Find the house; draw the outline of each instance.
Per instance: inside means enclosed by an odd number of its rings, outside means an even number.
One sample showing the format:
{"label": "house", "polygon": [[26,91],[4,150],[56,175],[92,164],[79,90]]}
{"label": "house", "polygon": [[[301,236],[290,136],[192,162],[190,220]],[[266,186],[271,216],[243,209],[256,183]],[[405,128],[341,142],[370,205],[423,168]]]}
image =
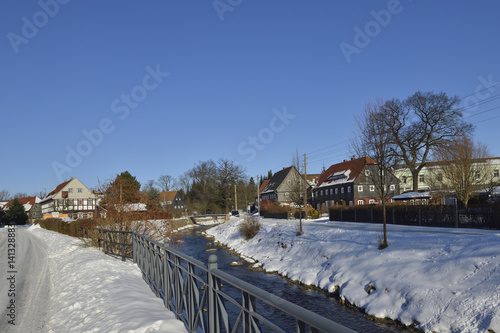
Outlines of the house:
{"label": "house", "polygon": [[54,217],[68,217],[76,219],[85,218],[92,218],[97,213],[97,202],[98,198],[96,194],[87,188],[81,181],[75,177],[60,184],[44,198],[40,201],[42,213],[44,219]]}
{"label": "house", "polygon": [[172,211],[183,212],[185,209],[185,204],[183,200],[180,195],[179,191],[168,191],[164,192],[160,192],[160,204],[163,209],[168,209]]}
{"label": "house", "polygon": [[[356,205],[375,204],[380,202],[380,198],[376,189],[373,176],[377,174],[378,170],[378,165],[376,161],[368,157],[361,158],[353,158],[331,166],[324,172],[320,176],[317,186],[313,190],[313,204],[317,209],[326,208],[337,204]],[[390,198],[399,193],[399,181],[391,172],[387,171],[386,176],[386,185],[387,197]]]}
{"label": "house", "polygon": [[291,166],[279,171],[275,173],[264,188],[260,193],[260,200],[272,200],[281,205],[288,205],[292,203],[293,192],[297,189],[297,184],[301,184],[303,181],[303,177],[297,170],[295,166]]}
{"label": "house", "polygon": [[[24,207],[25,212],[27,213],[29,221],[30,220],[34,220],[42,218],[41,205],[40,203],[41,199],[35,196],[31,197],[32,196],[28,197],[17,198],[19,201]],[[14,199],[5,203],[1,209],[1,210],[6,211],[7,211],[12,204],[14,200]]]}
{"label": "house", "polygon": [[[419,173],[418,178],[418,191],[421,192],[437,191],[448,190],[450,186],[447,183],[442,170],[442,162],[436,161],[426,163],[426,164]],[[496,183],[500,183],[500,157],[491,157],[487,158],[484,158],[477,161],[477,170],[485,170],[490,174],[485,177],[479,174],[476,175],[480,181],[477,185],[478,189],[480,189]],[[404,164],[396,165],[394,173],[400,181],[400,193],[404,193],[409,191],[413,191],[413,186],[412,175],[409,168]],[[480,184],[481,180],[488,182],[484,184]]]}

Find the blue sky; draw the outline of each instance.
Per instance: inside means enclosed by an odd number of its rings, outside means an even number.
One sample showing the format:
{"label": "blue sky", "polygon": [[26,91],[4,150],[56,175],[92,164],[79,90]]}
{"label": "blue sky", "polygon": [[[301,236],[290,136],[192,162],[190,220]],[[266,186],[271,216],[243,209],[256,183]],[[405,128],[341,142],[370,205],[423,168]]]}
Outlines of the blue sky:
{"label": "blue sky", "polygon": [[61,180],[77,177],[91,188],[127,169],[143,183],[164,174],[179,176],[199,161],[222,158],[232,159],[242,165],[251,177],[289,165],[295,151],[310,156],[308,173],[319,173],[321,169],[349,157],[347,142],[354,133],[354,115],[361,112],[365,103],[380,98],[405,98],[417,91],[441,91],[464,99],[466,119],[476,125],[475,139],[487,145],[492,155],[500,156],[497,133],[500,122],[500,101],[493,98],[500,93],[500,46],[498,42],[500,2],[492,1],[475,2],[467,1],[369,1],[347,2],[320,0],[312,2],[228,0],[212,1],[104,1],[7,1],[0,5],[1,61],[2,158],[0,190],[31,193],[53,189]]}

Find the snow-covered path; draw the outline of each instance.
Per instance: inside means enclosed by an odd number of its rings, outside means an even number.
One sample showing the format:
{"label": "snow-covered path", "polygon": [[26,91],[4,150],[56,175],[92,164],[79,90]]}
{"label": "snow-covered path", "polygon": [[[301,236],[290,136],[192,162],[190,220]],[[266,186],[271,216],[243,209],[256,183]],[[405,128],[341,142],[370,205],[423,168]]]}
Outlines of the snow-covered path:
{"label": "snow-covered path", "polygon": [[[0,228],[0,301],[1,310],[0,325],[0,332],[44,333],[75,332],[128,332],[132,333],[163,332],[186,332],[184,325],[176,319],[172,312],[163,307],[162,300],[155,296],[142,278],[140,270],[135,264],[114,259],[94,248],[85,248],[78,239],[32,226],[32,227],[15,227],[15,242],[9,242],[7,228]],[[8,248],[11,243],[15,243],[15,261],[14,274],[9,266]],[[8,315],[10,311],[7,307],[13,299],[15,303],[15,325],[10,324]],[[10,282],[6,279],[15,274],[15,297],[9,295]]]}
{"label": "snow-covered path", "polygon": [[[42,332],[46,323],[50,294],[50,273],[47,252],[47,247],[44,241],[27,231],[27,228],[15,228],[15,242],[8,242],[7,228],[0,233],[0,252],[2,256],[0,276],[1,313],[0,332]],[[7,257],[9,244],[15,244],[10,248],[15,250],[14,268],[9,270]],[[15,316],[6,317],[12,311],[8,307],[12,299],[14,302]],[[8,320],[14,319],[15,325],[9,324]],[[16,287],[11,289],[11,280]]]}

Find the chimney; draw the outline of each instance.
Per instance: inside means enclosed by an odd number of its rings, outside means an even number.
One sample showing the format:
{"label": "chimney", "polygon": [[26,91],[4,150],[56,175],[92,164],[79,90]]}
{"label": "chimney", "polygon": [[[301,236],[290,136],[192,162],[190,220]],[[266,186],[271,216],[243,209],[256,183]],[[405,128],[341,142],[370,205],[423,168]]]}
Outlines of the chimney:
{"label": "chimney", "polygon": [[347,162],[349,160],[344,159],[343,162]]}

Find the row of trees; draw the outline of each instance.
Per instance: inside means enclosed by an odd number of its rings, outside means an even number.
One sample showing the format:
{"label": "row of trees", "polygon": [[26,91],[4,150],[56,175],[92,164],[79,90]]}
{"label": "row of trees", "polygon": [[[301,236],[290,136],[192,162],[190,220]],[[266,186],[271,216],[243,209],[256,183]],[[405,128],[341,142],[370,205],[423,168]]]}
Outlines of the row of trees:
{"label": "row of trees", "polygon": [[363,112],[356,120],[356,136],[351,142],[351,150],[354,155],[360,156],[369,156],[378,162],[378,172],[372,174],[372,181],[375,186],[381,201],[384,213],[384,237],[381,247],[387,246],[385,207],[387,194],[388,172],[392,171],[398,164],[406,164],[412,175],[413,191],[418,191],[419,172],[432,161],[439,161],[443,176],[457,195],[466,205],[473,190],[473,185],[477,183],[478,170],[473,169],[482,165],[477,162],[488,156],[487,150],[483,145],[475,144],[471,138],[473,131],[473,126],[463,120],[463,116],[457,97],[448,97],[445,93],[417,92],[405,100],[393,99],[385,101],[379,100],[366,104]]}
{"label": "row of trees", "polygon": [[225,213],[236,207],[245,209],[249,203],[253,203],[257,188],[254,178],[247,176],[244,169],[233,161],[222,158],[216,161],[211,160],[198,162],[195,166],[177,179],[169,175],[161,175],[156,181],[150,180],[141,186],[139,181],[127,171],[121,173],[113,179],[101,185],[98,190],[103,196],[102,206],[107,209],[111,203],[115,204],[146,203],[150,210],[161,210],[160,199],[160,192],[178,190],[188,210],[192,212],[204,213],[209,212],[215,212]]}

